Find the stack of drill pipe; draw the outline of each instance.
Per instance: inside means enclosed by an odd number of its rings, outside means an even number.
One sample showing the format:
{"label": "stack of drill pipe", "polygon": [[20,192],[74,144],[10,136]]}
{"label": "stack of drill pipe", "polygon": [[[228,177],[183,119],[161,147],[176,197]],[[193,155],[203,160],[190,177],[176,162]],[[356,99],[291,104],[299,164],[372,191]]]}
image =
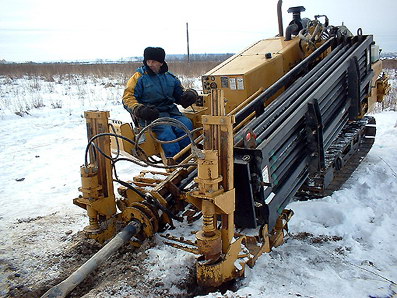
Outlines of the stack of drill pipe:
{"label": "stack of drill pipe", "polygon": [[[372,41],[372,36],[342,41],[338,45],[333,47],[332,51],[315,66],[303,76],[299,77],[276,99],[269,106],[265,107],[264,112],[249,122],[235,136],[234,140],[237,147],[241,145],[247,130],[251,129],[256,136],[256,155],[261,157],[260,169],[268,168],[272,183],[271,190],[274,194],[270,202],[267,202],[270,212],[270,227],[274,224],[278,214],[307,178],[310,159],[310,153],[307,149],[307,143],[306,116],[310,102],[315,102],[318,106],[322,129],[322,140],[321,145],[325,151],[335,140],[338,135],[349,120],[349,113],[353,100],[349,95],[349,69],[354,58],[358,61],[358,72],[357,85],[360,89],[360,96],[357,100],[362,100],[365,94],[364,90],[372,76],[366,57],[366,51]],[[237,120],[242,122],[241,115],[250,114],[285,85],[278,83],[282,81],[287,82],[293,72],[297,76],[303,72],[299,67],[307,67],[309,63],[304,63],[306,59],[314,60],[309,56],[295,68],[262,94],[236,116]],[[324,53],[330,45],[322,47]],[[311,54],[319,55],[322,51]]]}

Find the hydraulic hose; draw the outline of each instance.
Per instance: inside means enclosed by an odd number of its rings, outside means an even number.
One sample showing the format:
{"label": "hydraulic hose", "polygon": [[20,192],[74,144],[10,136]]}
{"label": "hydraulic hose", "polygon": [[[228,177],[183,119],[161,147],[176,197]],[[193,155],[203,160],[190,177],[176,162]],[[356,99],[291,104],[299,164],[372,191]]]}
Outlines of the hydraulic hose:
{"label": "hydraulic hose", "polygon": [[116,251],[125,243],[131,239],[135,235],[140,232],[141,227],[141,223],[134,221],[132,221],[108,243],[86,262],[66,279],[46,292],[41,298],[58,298],[65,297],[77,286],[92,272],[96,269],[105,261]]}

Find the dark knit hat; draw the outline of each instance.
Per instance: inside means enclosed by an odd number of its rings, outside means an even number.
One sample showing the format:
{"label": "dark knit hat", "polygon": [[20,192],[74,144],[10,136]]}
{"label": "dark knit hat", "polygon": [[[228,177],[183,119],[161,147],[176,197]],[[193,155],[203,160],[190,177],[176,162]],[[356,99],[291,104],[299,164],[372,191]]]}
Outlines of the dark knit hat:
{"label": "dark knit hat", "polygon": [[161,63],[164,63],[165,59],[165,52],[163,48],[159,47],[147,47],[144,51],[144,62],[146,62],[148,60],[153,60],[157,61]]}

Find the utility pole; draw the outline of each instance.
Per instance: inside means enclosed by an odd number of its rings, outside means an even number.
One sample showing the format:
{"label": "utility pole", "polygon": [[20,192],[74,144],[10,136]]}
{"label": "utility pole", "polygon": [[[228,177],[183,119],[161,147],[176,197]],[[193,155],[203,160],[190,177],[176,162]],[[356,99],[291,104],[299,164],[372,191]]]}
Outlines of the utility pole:
{"label": "utility pole", "polygon": [[189,35],[188,26],[188,22],[186,22],[186,26],[187,40],[187,59],[188,63],[190,62],[190,58],[189,43]]}

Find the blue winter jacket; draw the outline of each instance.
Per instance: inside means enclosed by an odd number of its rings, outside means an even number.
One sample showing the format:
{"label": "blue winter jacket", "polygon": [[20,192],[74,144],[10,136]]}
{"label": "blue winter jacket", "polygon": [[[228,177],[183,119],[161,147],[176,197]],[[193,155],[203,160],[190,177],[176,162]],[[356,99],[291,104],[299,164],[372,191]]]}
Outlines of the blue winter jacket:
{"label": "blue winter jacket", "polygon": [[147,66],[139,67],[128,82],[123,97],[123,106],[131,113],[135,105],[140,104],[156,106],[160,113],[160,117],[165,117],[169,116],[182,115],[175,104],[178,103],[183,92],[183,88],[179,79],[168,71],[168,67],[166,63],[164,63],[160,70],[160,74],[156,74]]}

